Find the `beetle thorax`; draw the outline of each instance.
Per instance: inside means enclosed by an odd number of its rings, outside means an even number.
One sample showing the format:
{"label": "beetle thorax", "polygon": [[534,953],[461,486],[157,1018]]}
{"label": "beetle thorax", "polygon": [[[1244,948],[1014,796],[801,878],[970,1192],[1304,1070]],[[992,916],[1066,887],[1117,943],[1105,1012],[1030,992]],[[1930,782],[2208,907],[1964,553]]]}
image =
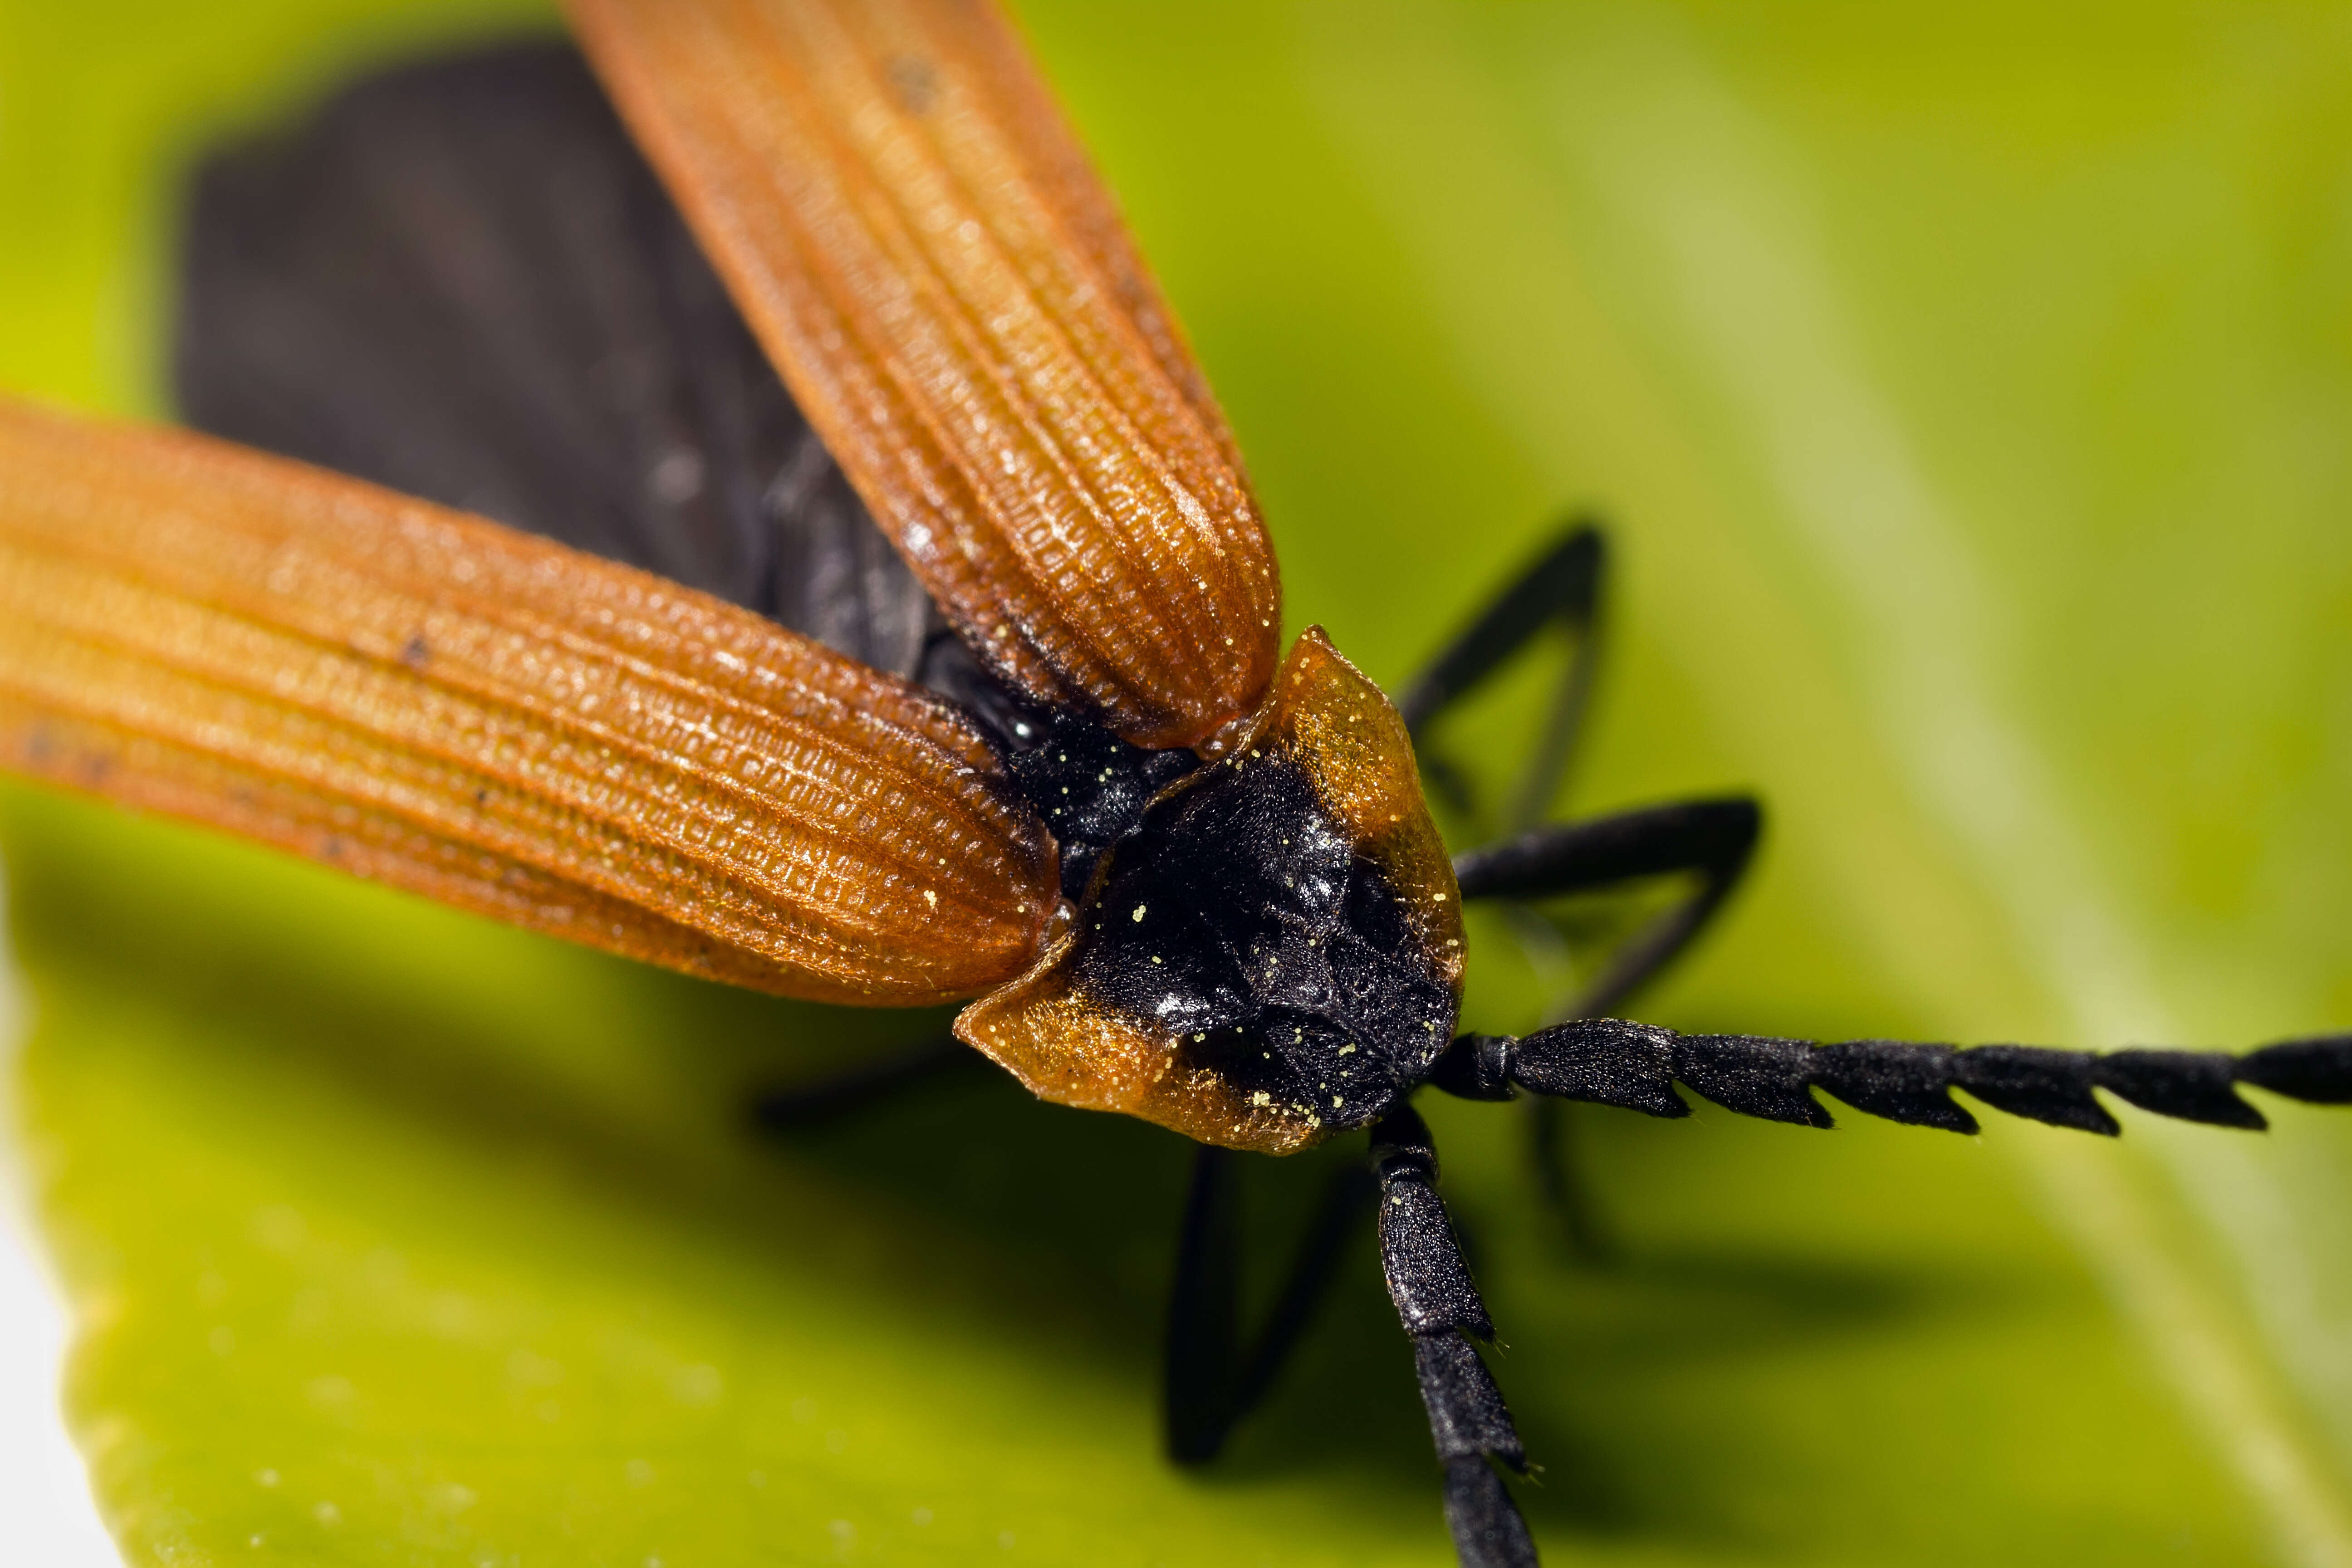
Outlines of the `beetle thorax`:
{"label": "beetle thorax", "polygon": [[1076,928],[1026,976],[967,1010],[958,1032],[1052,1100],[1139,1113],[1207,1142],[1279,1152],[1377,1119],[1423,1079],[1452,1035],[1462,965],[1458,902],[1448,863],[1423,804],[1402,725],[1379,692],[1313,632],[1294,651],[1256,726],[1224,755],[1158,789],[1132,827],[1102,853],[1079,899]]}

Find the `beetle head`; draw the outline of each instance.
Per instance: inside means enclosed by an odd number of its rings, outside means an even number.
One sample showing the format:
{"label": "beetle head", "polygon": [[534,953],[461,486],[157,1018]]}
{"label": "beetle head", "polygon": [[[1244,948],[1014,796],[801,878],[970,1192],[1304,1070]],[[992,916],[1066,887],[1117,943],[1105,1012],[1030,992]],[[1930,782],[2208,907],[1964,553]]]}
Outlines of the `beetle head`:
{"label": "beetle head", "polygon": [[1377,1119],[1420,1082],[1452,1037],[1464,965],[1459,899],[1449,859],[1427,812],[1404,724],[1379,690],[1311,627],[1292,650],[1253,725],[1217,762],[1185,775],[1155,796],[1138,828],[1098,863],[1074,928],[1021,979],[973,1004],[957,1020],[957,1033],[1049,1100],[1136,1114],[1206,1142],[1283,1153]]}

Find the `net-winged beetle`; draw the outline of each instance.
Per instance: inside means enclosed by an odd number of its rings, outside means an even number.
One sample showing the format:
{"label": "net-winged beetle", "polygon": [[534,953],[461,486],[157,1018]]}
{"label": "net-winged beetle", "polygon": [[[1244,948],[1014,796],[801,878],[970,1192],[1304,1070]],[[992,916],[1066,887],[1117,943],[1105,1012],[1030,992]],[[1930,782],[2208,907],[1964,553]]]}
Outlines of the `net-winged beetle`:
{"label": "net-winged beetle", "polygon": [[[1463,1562],[1531,1564],[1536,1554],[1502,1478],[1526,1457],[1478,1347],[1493,1330],[1446,1217],[1416,1089],[1495,1100],[1527,1092],[1684,1116],[1677,1083],[1738,1112],[1827,1127],[1816,1087],[1872,1115],[1969,1131],[1953,1087],[2011,1114],[2112,1134],[2097,1089],[2171,1117],[2259,1128],[2237,1082],[2324,1103],[2352,1100],[2352,1037],[2289,1042],[2242,1057],[1686,1036],[1605,1016],[1690,941],[1739,879],[1761,824],[1753,801],[1710,799],[1529,831],[1449,858],[1425,806],[1413,737],[1549,625],[1590,627],[1605,559],[1594,531],[1569,531],[1391,703],[1313,630],[1282,651],[1275,563],[1231,437],[1114,211],[1007,26],[983,6],[942,0],[576,0],[574,16],[604,87],[566,49],[520,47],[394,72],[348,89],[300,132],[210,163],[191,211],[177,381],[193,425],[314,469],[203,438],[0,408],[0,755],[15,769],[260,838],[473,910],[674,967],[791,995],[881,1006],[971,997],[956,1032],[1046,1100],[1147,1117],[1202,1144],[1181,1245],[1167,1359],[1168,1444],[1182,1460],[1213,1454],[1298,1333],[1338,1238],[1376,1209],[1384,1272],[1413,1350]],[[1564,1023],[1518,1039],[1456,1035],[1465,899],[1528,900],[1670,873],[1693,889],[1622,945]],[[1229,1335],[1231,1150],[1285,1152],[1359,1130],[1371,1156],[1324,1205],[1286,1309],[1247,1347]]]}

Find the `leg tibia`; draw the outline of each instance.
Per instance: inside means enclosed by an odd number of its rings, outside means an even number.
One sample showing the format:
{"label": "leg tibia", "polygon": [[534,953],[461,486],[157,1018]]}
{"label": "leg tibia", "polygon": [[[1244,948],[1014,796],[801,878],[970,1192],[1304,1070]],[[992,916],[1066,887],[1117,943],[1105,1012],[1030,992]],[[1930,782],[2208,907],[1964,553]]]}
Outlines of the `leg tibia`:
{"label": "leg tibia", "polygon": [[1233,1152],[1203,1145],[1197,1152],[1179,1239],[1175,1278],[1171,1289],[1163,1364],[1164,1438],[1170,1458],[1182,1464],[1202,1463],[1216,1455],[1239,1412],[1234,1409],[1233,1384],[1237,1359],[1239,1245]]}
{"label": "leg tibia", "polygon": [[1622,1005],[1692,942],[1716,915],[1743,876],[1762,831],[1761,807],[1745,796],[1679,802],[1583,822],[1550,825],[1455,857],[1455,873],[1464,899],[1540,900],[1628,884],[1641,879],[1677,873],[1696,873],[1696,886],[1618,945],[1570,1011],[1578,1017],[1593,1017]]}
{"label": "leg tibia", "polygon": [[1251,1342],[1244,1343],[1241,1322],[1239,1155],[1206,1145],[1198,1150],[1180,1239],[1163,1365],[1164,1436],[1170,1456],[1181,1463],[1202,1463],[1217,1455],[1234,1426],[1261,1402],[1311,1323],[1374,1196],[1374,1180],[1359,1165],[1335,1172],[1305,1233],[1276,1304]]}

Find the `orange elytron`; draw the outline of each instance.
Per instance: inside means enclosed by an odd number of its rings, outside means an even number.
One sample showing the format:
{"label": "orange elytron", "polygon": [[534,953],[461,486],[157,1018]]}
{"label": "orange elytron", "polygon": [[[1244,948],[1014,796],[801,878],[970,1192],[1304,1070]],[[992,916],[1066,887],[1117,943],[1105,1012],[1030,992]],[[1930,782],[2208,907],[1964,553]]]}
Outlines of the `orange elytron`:
{"label": "orange elytron", "polygon": [[1129,742],[1153,747],[1197,746],[1255,710],[1275,669],[1278,598],[1273,555],[1224,422],[1104,191],[1003,18],[973,4],[670,5],[662,0],[582,0],[572,8],[583,45],[809,419],[931,595],[991,669],[1041,703],[1084,703]]}
{"label": "orange elytron", "polygon": [[494,917],[717,979],[808,999],[880,1005],[929,1003],[1000,985],[1032,963],[1057,900],[1054,843],[1014,792],[978,726],[940,698],[847,659],[749,612],[572,550],[341,478],[186,434],[93,426],[0,402],[0,756],[16,769],[256,837]]}
{"label": "orange elytron", "polygon": [[[1494,1331],[1437,1194],[1435,1153],[1409,1099],[1425,1084],[1475,1100],[1533,1092],[1684,1116],[1677,1082],[1740,1112],[1827,1127],[1817,1087],[1869,1113],[1965,1132],[1977,1125],[1949,1091],[2059,1125],[2114,1132],[2098,1089],[2173,1117],[2258,1128],[2238,1083],[2317,1100],[2352,1100],[2352,1037],[2290,1042],[2243,1057],[1693,1037],[1602,1016],[1692,939],[1739,879],[1761,820],[1743,797],[1544,826],[1450,859],[1425,805],[1413,737],[1549,624],[1589,633],[1603,562],[1591,529],[1559,541],[1392,704],[1312,627],[1283,654],[1275,559],[1231,435],[1104,191],[1004,20],[981,0],[572,0],[609,102],[569,50],[523,47],[415,68],[353,87],[299,135],[216,159],[193,201],[178,383],[193,422],[241,441],[88,423],[0,402],[0,764],[256,839],[492,917],[730,983],[824,1002],[902,1006],[971,997],[955,1032],[1047,1100],[1148,1118],[1200,1142],[1167,1343],[1167,1442],[1179,1460],[1213,1455],[1300,1332],[1344,1234],[1376,1206],[1387,1285],[1412,1344],[1458,1554],[1472,1568],[1532,1568],[1536,1550],[1500,1474],[1526,1458],[1477,1345]],[[1465,896],[1531,899],[1674,874],[1696,887],[1625,942],[1565,1023],[1520,1039],[1456,1035]],[[1235,1342],[1229,1149],[1279,1153],[1368,1128],[1372,1162],[1340,1177],[1276,1316],[1250,1347]],[[1523,797],[1548,802],[1561,751]]]}

